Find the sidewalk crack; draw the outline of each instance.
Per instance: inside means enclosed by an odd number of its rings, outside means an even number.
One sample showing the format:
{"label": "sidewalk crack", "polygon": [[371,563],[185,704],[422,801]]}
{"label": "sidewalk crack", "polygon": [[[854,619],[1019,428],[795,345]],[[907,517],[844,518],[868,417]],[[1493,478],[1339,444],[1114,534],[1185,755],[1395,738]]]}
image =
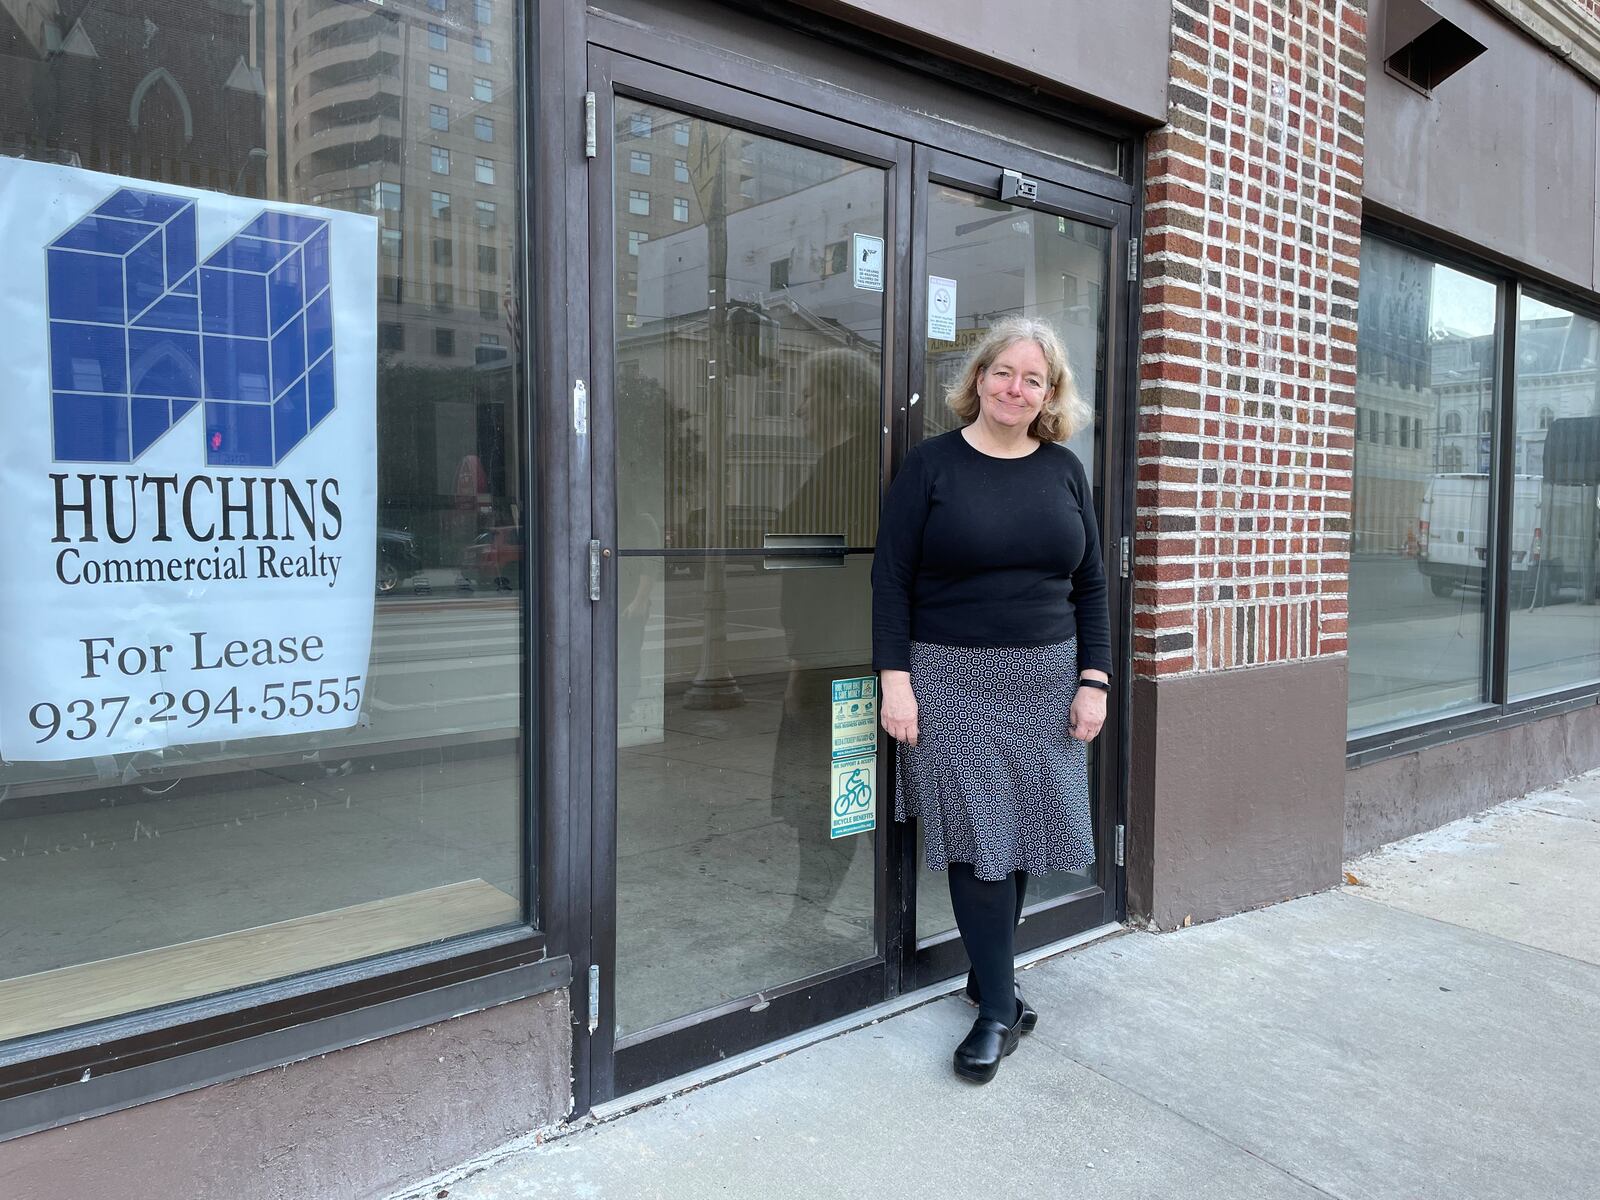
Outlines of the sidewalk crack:
{"label": "sidewalk crack", "polygon": [[1404,907],[1382,899],[1357,894],[1353,888],[1346,886],[1336,889],[1337,893],[1359,903],[1367,903],[1386,908],[1393,912],[1439,924],[1453,930],[1498,942],[1532,954],[1548,956],[1600,972],[1600,964],[1543,947],[1530,945],[1512,938],[1475,927],[1458,923],[1427,913]]}
{"label": "sidewalk crack", "polygon": [[1597,824],[1600,824],[1600,815],[1590,816],[1591,815],[1559,811],[1541,807],[1534,807],[1526,811],[1536,812],[1545,815]]}

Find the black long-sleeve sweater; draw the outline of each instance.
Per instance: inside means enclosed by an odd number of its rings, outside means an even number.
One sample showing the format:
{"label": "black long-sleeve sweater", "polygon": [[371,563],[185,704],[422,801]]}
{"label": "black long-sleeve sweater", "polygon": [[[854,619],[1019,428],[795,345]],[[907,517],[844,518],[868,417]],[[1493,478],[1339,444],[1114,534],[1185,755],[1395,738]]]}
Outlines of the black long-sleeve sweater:
{"label": "black long-sleeve sweater", "polygon": [[892,484],[884,505],[873,567],[874,669],[909,670],[911,642],[976,647],[1008,647],[1053,644],[1077,635],[1079,668],[1112,671],[1106,584],[1089,482],[1077,457],[1063,445],[1046,443],[1024,458],[1001,459],[978,452],[957,429],[915,446]]}

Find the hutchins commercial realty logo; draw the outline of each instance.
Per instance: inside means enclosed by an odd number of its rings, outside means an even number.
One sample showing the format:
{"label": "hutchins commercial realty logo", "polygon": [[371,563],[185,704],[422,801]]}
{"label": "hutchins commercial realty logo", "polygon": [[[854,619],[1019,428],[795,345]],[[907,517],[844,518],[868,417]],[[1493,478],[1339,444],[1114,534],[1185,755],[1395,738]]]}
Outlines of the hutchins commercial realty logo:
{"label": "hutchins commercial realty logo", "polygon": [[49,244],[47,281],[53,452],[57,462],[132,463],[199,406],[206,464],[216,467],[275,467],[335,409],[330,222],[314,217],[265,210],[200,262],[197,253],[197,202],[192,198],[121,187]]}
{"label": "hutchins commercial realty logo", "polygon": [[363,718],[375,606],[378,221],[370,215],[227,195],[0,156],[0,242],[9,258],[0,273],[0,397],[26,404],[0,435],[0,748],[6,761],[54,761],[350,727]]}

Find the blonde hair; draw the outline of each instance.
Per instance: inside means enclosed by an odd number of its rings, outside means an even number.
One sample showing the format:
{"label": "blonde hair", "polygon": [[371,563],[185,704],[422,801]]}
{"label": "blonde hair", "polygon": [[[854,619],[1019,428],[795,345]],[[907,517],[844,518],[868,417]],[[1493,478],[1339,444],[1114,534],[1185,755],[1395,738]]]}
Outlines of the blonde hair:
{"label": "blonde hair", "polygon": [[946,391],[946,405],[964,423],[969,424],[976,419],[979,410],[978,379],[1000,354],[1019,341],[1031,340],[1038,345],[1046,361],[1048,393],[1044,406],[1029,428],[1029,435],[1046,442],[1063,442],[1093,422],[1093,409],[1078,393],[1065,347],[1053,327],[1037,318],[1011,317],[995,322],[970,352],[959,375]]}

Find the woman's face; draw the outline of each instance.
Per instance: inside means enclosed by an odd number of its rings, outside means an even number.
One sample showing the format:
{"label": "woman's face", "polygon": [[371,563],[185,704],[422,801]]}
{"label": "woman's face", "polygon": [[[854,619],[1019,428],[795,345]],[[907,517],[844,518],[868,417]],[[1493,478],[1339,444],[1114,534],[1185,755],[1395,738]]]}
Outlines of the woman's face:
{"label": "woman's face", "polygon": [[980,403],[980,414],[1001,427],[1030,426],[1050,397],[1048,363],[1038,343],[1029,338],[1018,341],[1001,351],[978,377],[977,386]]}

